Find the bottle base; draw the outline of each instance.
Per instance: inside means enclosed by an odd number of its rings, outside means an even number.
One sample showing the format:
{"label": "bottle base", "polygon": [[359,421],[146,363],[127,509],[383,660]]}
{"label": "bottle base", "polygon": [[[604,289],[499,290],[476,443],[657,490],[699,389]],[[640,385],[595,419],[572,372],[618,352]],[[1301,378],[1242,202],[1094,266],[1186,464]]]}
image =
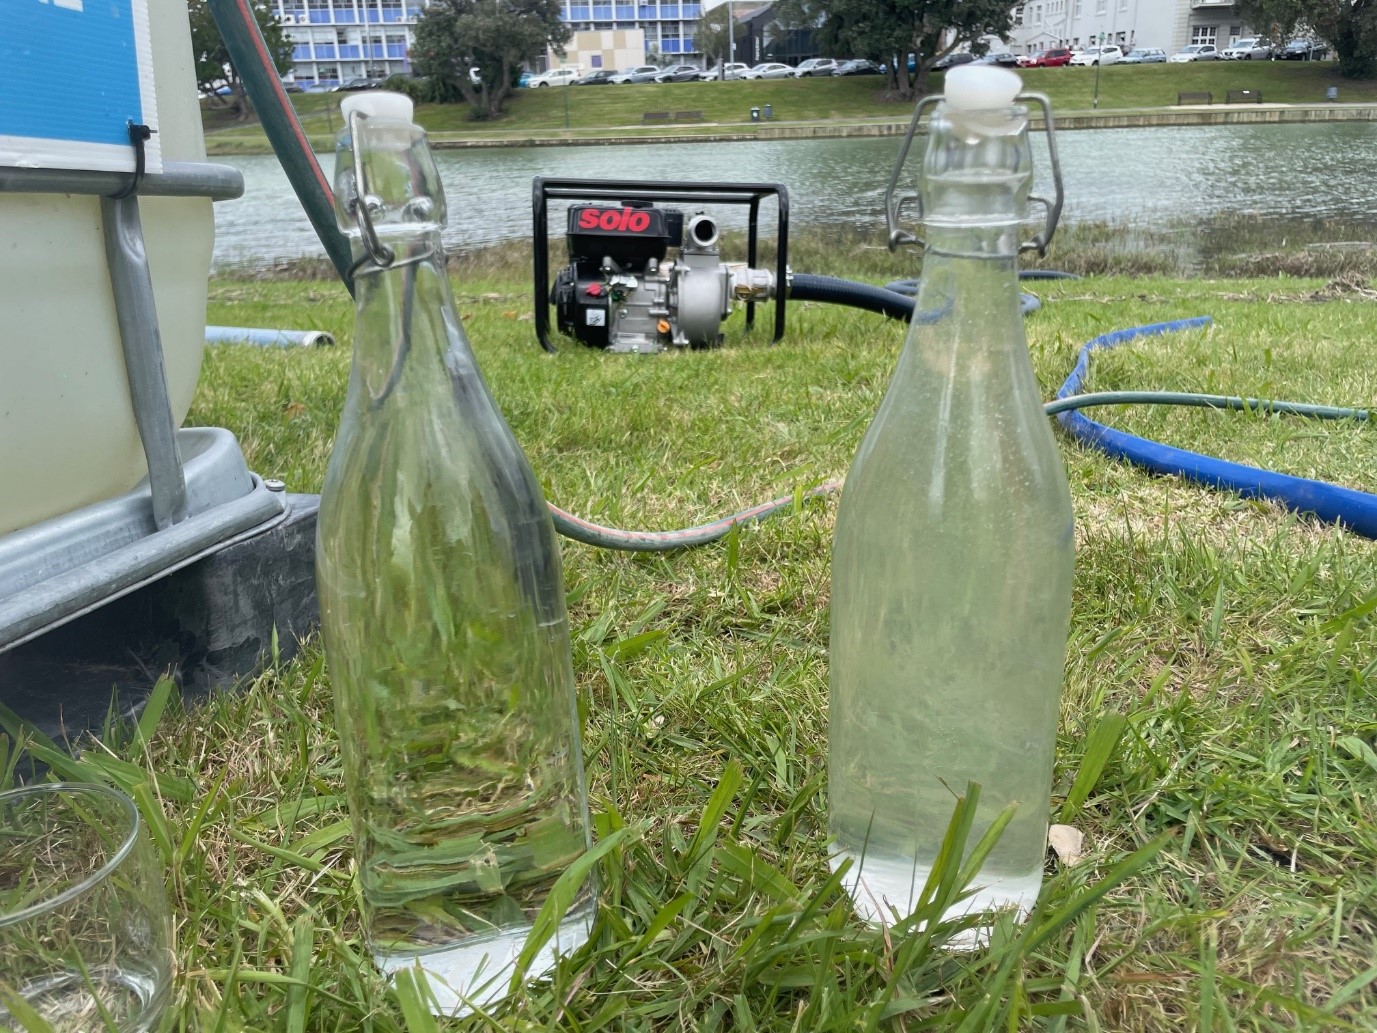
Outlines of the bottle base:
{"label": "bottle base", "polygon": [[[380,971],[392,982],[400,971],[419,967],[419,976],[432,996],[431,1009],[434,1014],[451,1018],[460,1018],[496,1004],[508,996],[515,965],[532,927],[526,925],[506,929],[495,935],[462,941],[454,945],[423,951],[374,951],[373,958]],[[594,909],[590,904],[575,914],[567,916],[532,960],[525,977],[527,982],[536,981],[553,969],[559,956],[568,955],[588,940]]]}
{"label": "bottle base", "polygon": [[[843,851],[828,858],[831,869],[835,873],[846,859],[852,863],[843,883],[859,917],[873,925],[890,925],[910,915],[931,871],[930,867],[915,864],[912,859],[863,856]],[[1015,911],[1017,921],[1024,921],[1035,906],[1041,886],[1042,872],[1038,870],[1024,875],[1004,875],[983,871],[974,880],[976,891],[943,913],[943,920],[958,919],[971,914]],[[945,947],[955,950],[975,950],[988,942],[989,924],[968,929],[946,941]]]}

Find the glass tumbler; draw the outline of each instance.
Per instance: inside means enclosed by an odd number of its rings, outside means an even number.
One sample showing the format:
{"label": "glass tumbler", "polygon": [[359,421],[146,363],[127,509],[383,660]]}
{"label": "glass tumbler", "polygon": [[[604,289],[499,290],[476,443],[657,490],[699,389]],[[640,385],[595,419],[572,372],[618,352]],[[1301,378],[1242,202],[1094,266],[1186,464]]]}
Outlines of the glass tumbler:
{"label": "glass tumbler", "polygon": [[126,795],[101,785],[43,784],[0,793],[0,1031],[29,1030],[35,1014],[56,1033],[145,1033],[156,1028],[170,996],[172,971],[172,932],[161,867],[141,824],[136,806]]}

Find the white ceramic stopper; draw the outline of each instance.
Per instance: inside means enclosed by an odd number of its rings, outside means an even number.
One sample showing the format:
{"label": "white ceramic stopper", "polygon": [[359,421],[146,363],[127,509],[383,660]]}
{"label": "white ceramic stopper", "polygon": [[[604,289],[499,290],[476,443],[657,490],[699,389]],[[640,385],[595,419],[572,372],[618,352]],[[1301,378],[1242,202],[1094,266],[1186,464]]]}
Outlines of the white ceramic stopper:
{"label": "white ceramic stopper", "polygon": [[949,110],[976,111],[1002,109],[1010,106],[1022,88],[1021,77],[1007,69],[995,66],[965,64],[948,70],[945,74],[944,97]]}
{"label": "white ceramic stopper", "polygon": [[400,93],[381,91],[367,91],[353,93],[341,102],[340,108],[342,116],[347,121],[351,113],[357,110],[372,118],[409,123],[414,122],[414,104],[411,99]]}

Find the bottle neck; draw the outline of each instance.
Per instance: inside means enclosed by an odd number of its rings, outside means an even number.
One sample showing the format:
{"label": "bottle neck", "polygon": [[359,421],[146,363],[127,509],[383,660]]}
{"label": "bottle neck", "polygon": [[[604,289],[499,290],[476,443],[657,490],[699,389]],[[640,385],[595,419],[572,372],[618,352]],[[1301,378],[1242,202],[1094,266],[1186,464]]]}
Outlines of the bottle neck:
{"label": "bottle neck", "polygon": [[1015,347],[1025,351],[1025,341],[1017,287],[1017,256],[1020,225],[1016,222],[988,223],[976,225],[928,224],[920,286],[915,303],[914,326],[908,340],[925,339],[929,348],[944,340],[960,350]]}
{"label": "bottle neck", "polygon": [[[457,320],[444,267],[444,255],[438,232],[386,241],[396,257],[385,269],[366,261],[355,274],[356,321],[353,362],[355,383],[359,389],[357,402],[374,409],[395,396],[413,392],[431,378],[430,371],[439,371],[444,355],[456,340],[462,342],[462,334],[451,333],[451,325],[457,330]],[[356,248],[356,260],[363,254]]]}

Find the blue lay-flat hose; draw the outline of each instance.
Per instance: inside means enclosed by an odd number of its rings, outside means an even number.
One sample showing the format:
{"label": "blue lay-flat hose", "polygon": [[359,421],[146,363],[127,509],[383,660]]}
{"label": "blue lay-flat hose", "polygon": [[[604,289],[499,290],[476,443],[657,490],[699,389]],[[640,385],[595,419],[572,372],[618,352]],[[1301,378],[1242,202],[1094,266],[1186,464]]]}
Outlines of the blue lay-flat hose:
{"label": "blue lay-flat hose", "polygon": [[[1207,316],[1118,330],[1095,338],[1082,347],[1076,365],[1046,409],[1056,415],[1063,428],[1080,442],[1158,473],[1176,475],[1213,488],[1233,491],[1247,498],[1266,498],[1292,510],[1340,525],[1367,538],[1377,538],[1377,495],[1319,481],[1240,464],[1178,448],[1113,429],[1070,410],[1083,407],[1087,396],[1078,394],[1088,374],[1091,355],[1098,350],[1116,347],[1135,339],[1208,326],[1212,322]],[[1293,412],[1323,418],[1368,421],[1369,413],[1363,410],[1233,399],[1247,404],[1246,408]],[[1148,403],[1156,401],[1156,393],[1143,393]],[[1194,400],[1185,404],[1210,404]],[[1186,395],[1195,399],[1211,397]]]}

